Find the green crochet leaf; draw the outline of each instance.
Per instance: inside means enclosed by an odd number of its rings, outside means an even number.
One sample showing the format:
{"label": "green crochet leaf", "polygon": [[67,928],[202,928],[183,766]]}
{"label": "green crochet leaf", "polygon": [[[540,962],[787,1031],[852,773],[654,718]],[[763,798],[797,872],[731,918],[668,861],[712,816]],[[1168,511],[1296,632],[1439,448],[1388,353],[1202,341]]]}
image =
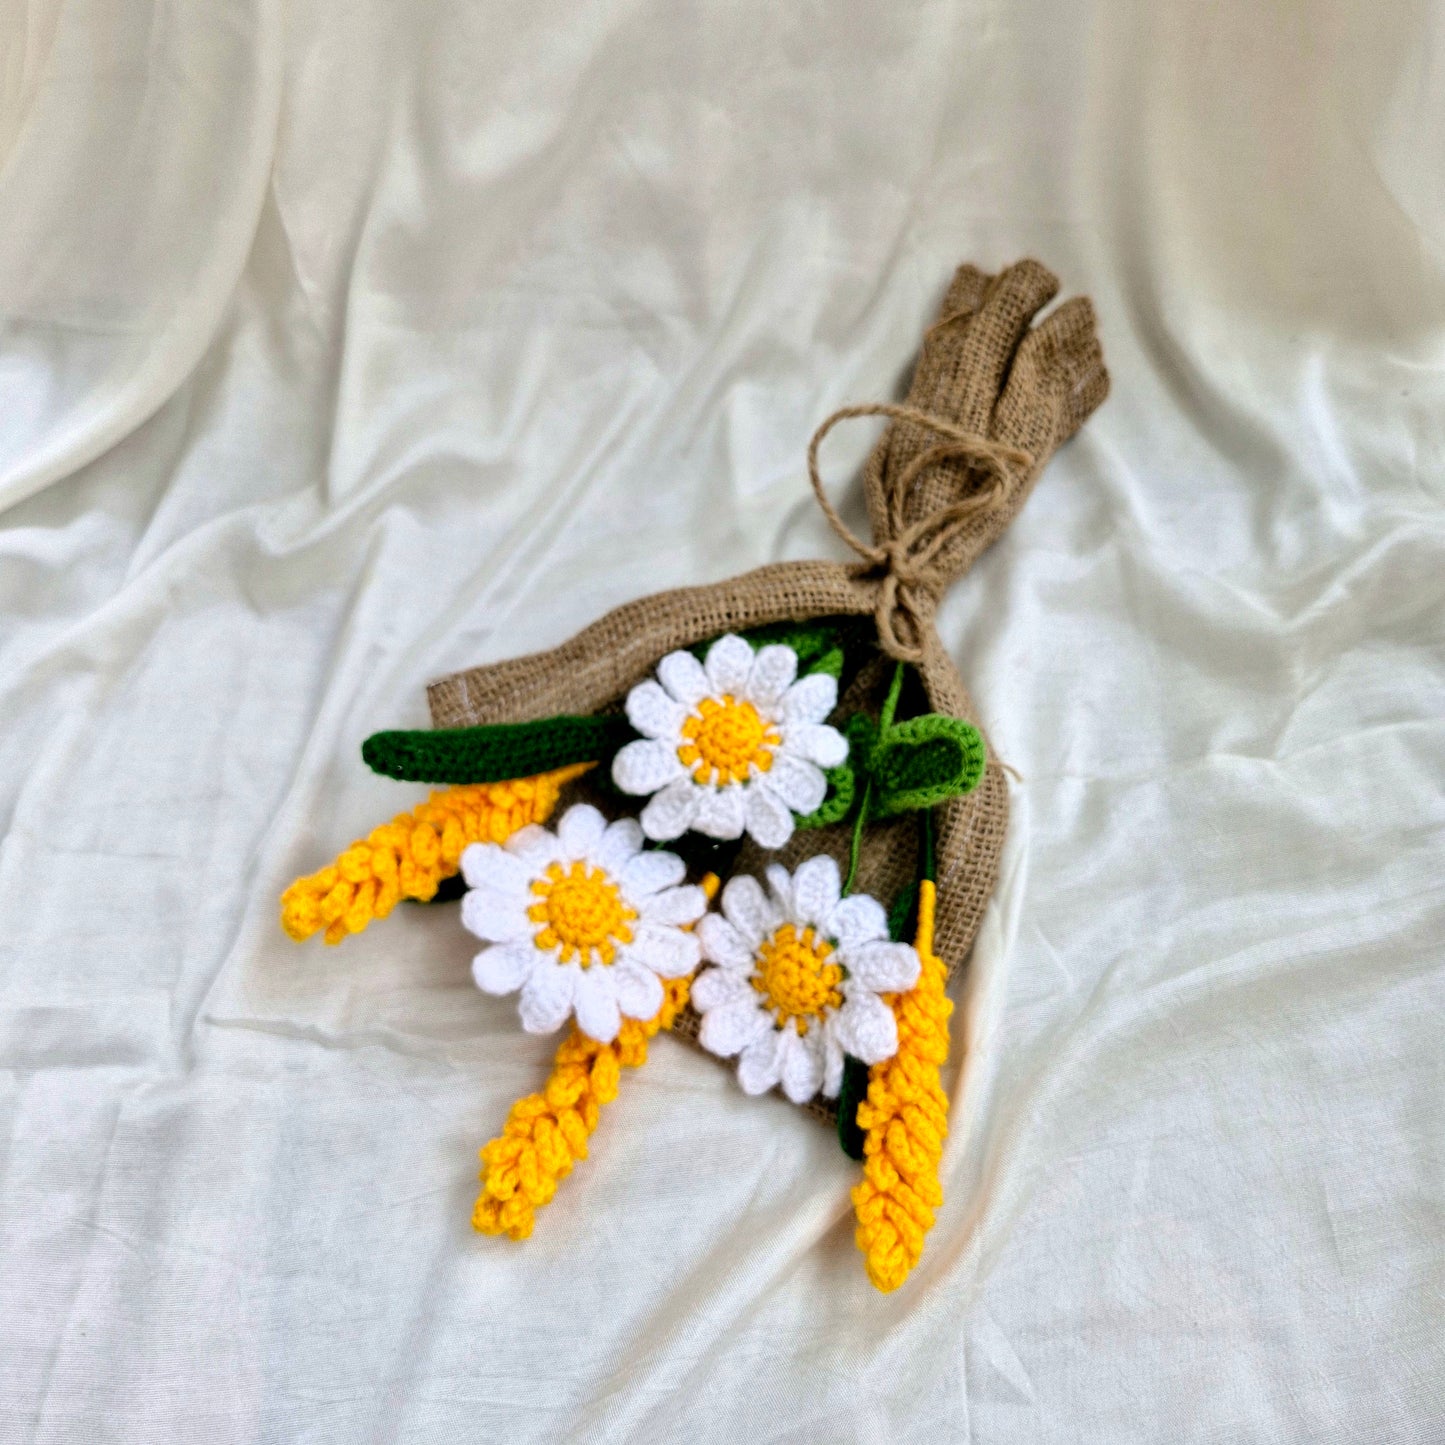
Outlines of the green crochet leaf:
{"label": "green crochet leaf", "polygon": [[579,762],[606,762],[636,734],[624,716],[579,717],[562,715],[532,722],[452,729],[378,732],[362,744],[362,759],[375,771],[398,780],[443,784],[474,784],[528,777]]}
{"label": "green crochet leaf", "polygon": [[825,673],[837,679],[841,678],[845,657],[844,649],[835,646],[827,651],[817,655],[805,663],[800,656],[800,675],[809,675],[816,673]]}
{"label": "green crochet leaf", "polygon": [[941,714],[926,714],[895,725],[871,751],[869,762],[873,785],[869,816],[882,818],[934,806],[950,798],[968,793],[978,784],[986,764],[986,748],[978,730],[964,721]]}
{"label": "green crochet leaf", "polygon": [[823,803],[811,813],[806,815],[795,815],[796,828],[804,829],[820,828],[842,821],[852,809],[855,795],[855,776],[852,768],[847,762],[837,767],[825,770],[828,792]]}
{"label": "green crochet leaf", "polygon": [[888,913],[889,936],[895,942],[902,941],[914,931],[909,927],[913,917],[918,895],[918,883],[914,881],[907,884],[901,889]]}

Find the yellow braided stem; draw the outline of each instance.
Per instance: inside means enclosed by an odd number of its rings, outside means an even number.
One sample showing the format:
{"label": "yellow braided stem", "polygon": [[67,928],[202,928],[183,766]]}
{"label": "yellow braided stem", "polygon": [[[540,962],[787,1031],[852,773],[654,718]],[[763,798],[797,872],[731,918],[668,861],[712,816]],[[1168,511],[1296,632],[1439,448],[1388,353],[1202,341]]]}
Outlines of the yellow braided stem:
{"label": "yellow braided stem", "polygon": [[895,1056],[871,1068],[867,1098],[858,1105],[857,1123],[865,1131],[863,1180],[851,1191],[858,1223],[855,1237],[870,1280],[880,1291],[889,1292],[901,1285],[921,1255],[925,1236],[943,1199],[938,1173],[947,1127],[947,1099],[938,1076],[948,1053],[951,1004],[945,993],[946,967],[932,951],[936,893],[932,880],[920,882],[916,945],[922,968],[914,989],[890,999],[898,1023],[899,1045]]}
{"label": "yellow braided stem", "polygon": [[[601,1107],[616,1099],[622,1066],[639,1067],[646,1061],[649,1039],[670,1026],[689,998],[691,978],[663,980],[664,1002],[657,1015],[646,1021],[624,1019],[616,1041],[601,1045],[574,1027],[558,1049],[551,1074],[542,1092],[525,1096],[513,1105],[501,1135],[482,1147],[482,1187],[471,1219],[479,1233],[523,1240],[532,1233],[536,1211],[552,1200],[559,1181],[571,1172],[574,1163],[587,1157],[587,1140],[597,1127]],[[720,885],[716,876],[708,874],[701,885],[710,900]]]}
{"label": "yellow braided stem", "polygon": [[453,787],[433,792],[425,803],[379,827],[344,851],[332,865],[294,881],[281,896],[281,923],[290,938],[302,942],[324,927],[326,944],[337,944],[347,935],[361,932],[374,918],[385,918],[401,899],[431,900],[442,879],[458,872],[461,852],[472,842],[502,842],[525,825],[549,818],[563,786],[593,765],[586,762],[525,779]]}

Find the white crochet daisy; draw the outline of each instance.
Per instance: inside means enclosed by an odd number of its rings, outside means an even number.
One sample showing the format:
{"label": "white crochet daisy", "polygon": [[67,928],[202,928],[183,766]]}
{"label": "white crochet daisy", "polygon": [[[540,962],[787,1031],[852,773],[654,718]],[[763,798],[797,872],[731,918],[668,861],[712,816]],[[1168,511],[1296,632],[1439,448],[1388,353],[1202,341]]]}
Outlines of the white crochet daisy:
{"label": "white crochet daisy", "polygon": [[797,680],[798,658],[793,648],[779,643],[755,649],[742,638],[728,633],[712,644],[702,664],[686,650],[669,654],[658,664],[657,675],[633,688],[626,699],[626,716],[643,738],[623,746],[614,759],[613,779],[624,793],[652,796],[640,817],[648,838],[668,841],[691,829],[719,839],[739,838],[746,830],[763,848],[779,848],[794,831],[794,814],[809,814],[823,803],[827,784],[822,770],[843,763],[849,748],[842,734],[823,722],[837,703],[836,679],[818,672]]}
{"label": "white crochet daisy", "polygon": [[791,876],[778,864],[767,868],[769,892],[749,875],[733,876],[722,893],[722,913],[706,914],[698,928],[704,958],[717,966],[703,970],[693,984],[690,998],[702,1015],[700,1043],[724,1058],[740,1054],[738,1076],[745,1093],[760,1094],[780,1083],[788,1098],[802,1104],[819,1092],[834,1098],[840,1089],[845,1052],[870,1065],[891,1057],[899,1047],[895,1016],[879,993],[907,990],[917,981],[921,964],[913,946],[889,941],[885,910],[874,898],[857,893],[841,899],[839,871],[832,857],[806,859]]}
{"label": "white crochet daisy", "polygon": [[699,939],[683,926],[696,922],[707,906],[701,888],[680,885],[686,868],[676,854],[643,848],[642,828],[630,817],[608,824],[597,808],[581,803],[566,811],[554,833],[539,825],[524,826],[502,845],[476,842],[463,851],[460,866],[469,889],[462,901],[462,923],[487,944],[473,960],[473,977],[483,991],[501,996],[520,989],[519,1017],[528,1032],[552,1032],[574,1013],[579,1028],[598,1042],[611,1042],[618,1034],[622,1016],[649,1020],[664,1002],[660,979],[688,975],[699,965]]}

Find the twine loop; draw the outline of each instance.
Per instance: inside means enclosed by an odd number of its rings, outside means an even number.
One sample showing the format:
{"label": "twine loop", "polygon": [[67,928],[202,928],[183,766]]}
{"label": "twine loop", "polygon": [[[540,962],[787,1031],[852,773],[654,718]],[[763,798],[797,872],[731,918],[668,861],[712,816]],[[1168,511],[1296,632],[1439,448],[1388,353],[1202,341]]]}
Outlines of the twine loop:
{"label": "twine loop", "polygon": [[[1003,507],[1019,476],[1031,469],[1035,461],[1030,453],[989,439],[922,410],[904,405],[878,403],[844,407],[834,412],[816,429],[808,448],[808,473],[816,498],[834,532],[862,559],[864,573],[879,573],[875,617],[881,646],[896,660],[921,662],[925,635],[942,590],[953,574],[937,560],[973,519]],[[885,483],[886,535],[871,544],[858,537],[843,521],[826,495],[818,468],[818,451],[828,432],[841,421],[864,416],[884,416],[924,427],[945,440],[913,457],[896,476]],[[952,459],[965,459],[986,475],[983,485],[968,496],[908,524],[903,515],[912,484],[928,467]]]}

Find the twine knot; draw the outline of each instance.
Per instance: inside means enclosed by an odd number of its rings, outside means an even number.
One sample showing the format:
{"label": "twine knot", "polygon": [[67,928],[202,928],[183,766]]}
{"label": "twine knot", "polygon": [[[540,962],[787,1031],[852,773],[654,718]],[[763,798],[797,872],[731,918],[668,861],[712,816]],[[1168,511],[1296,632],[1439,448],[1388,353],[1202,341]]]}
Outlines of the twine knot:
{"label": "twine knot", "polygon": [[[974,519],[1004,506],[1018,477],[1033,467],[1034,459],[1030,453],[989,439],[913,407],[880,403],[844,407],[830,415],[815,432],[808,447],[809,480],[831,528],[861,559],[860,574],[876,574],[878,590],[875,615],[880,644],[895,659],[915,663],[922,660],[924,643],[940,594],[953,574],[938,561],[946,548]],[[946,439],[911,459],[896,476],[885,481],[886,534],[871,544],[848,529],[825,493],[818,467],[818,451],[825,436],[840,420],[875,415],[911,422]],[[917,477],[931,465],[957,458],[965,459],[987,475],[984,484],[968,496],[908,524],[904,515],[910,488]]]}

